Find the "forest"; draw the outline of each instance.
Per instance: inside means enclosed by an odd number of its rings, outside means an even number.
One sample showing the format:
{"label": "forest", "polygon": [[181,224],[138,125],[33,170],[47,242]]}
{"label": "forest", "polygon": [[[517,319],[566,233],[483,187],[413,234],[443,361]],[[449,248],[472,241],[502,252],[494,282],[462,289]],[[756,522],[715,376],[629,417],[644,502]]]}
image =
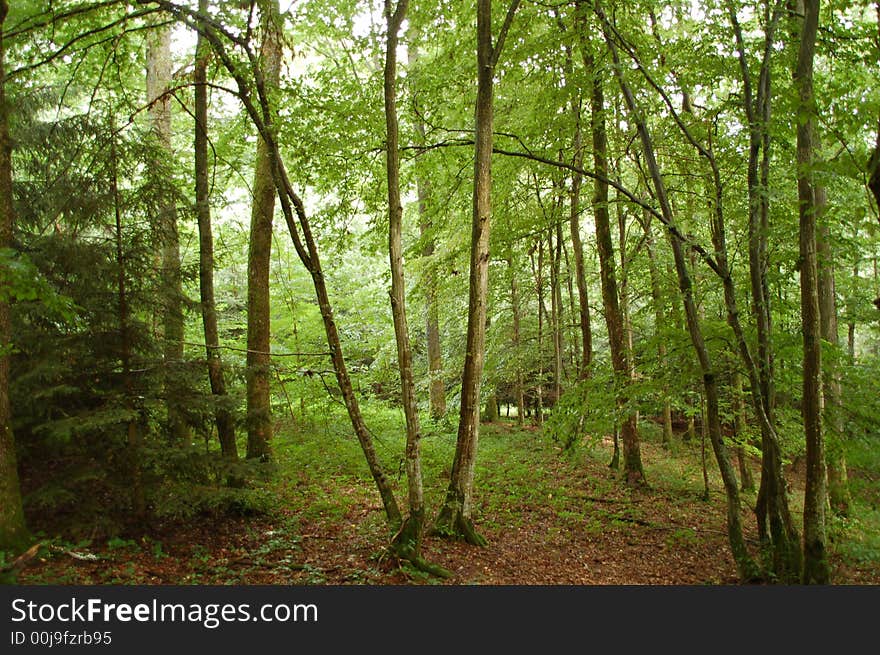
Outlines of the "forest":
{"label": "forest", "polygon": [[880,584],[880,0],[472,0],[53,0],[0,0],[0,582],[23,584],[523,585]]}

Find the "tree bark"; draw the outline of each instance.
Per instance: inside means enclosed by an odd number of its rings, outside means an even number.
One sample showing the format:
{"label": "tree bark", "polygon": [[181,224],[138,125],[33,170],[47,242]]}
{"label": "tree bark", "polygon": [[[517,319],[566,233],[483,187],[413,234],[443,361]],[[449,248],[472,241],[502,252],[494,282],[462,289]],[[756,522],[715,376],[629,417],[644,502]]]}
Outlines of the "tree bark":
{"label": "tree bark", "polygon": [[[219,348],[219,335],[214,290],[214,261],[210,201],[208,161],[208,112],[207,69],[209,50],[204,38],[200,33],[197,41],[194,74],[194,155],[196,210],[199,234],[199,274],[201,309],[205,341],[207,364],[210,387],[216,402],[214,414],[218,437],[223,457],[231,461],[236,461],[238,457],[233,417],[226,404],[227,398],[225,379]],[[207,14],[208,0],[199,0],[199,11]]]}
{"label": "tree bark", "polygon": [[496,43],[492,43],[492,23],[491,0],[477,0],[477,55],[478,79],[475,115],[475,156],[470,268],[468,321],[465,362],[462,377],[461,405],[455,457],[446,498],[434,526],[438,532],[458,536],[475,545],[486,545],[486,540],[474,530],[472,518],[472,497],[479,432],[480,386],[484,361],[486,308],[488,287],[489,247],[491,220],[491,164],[493,140],[493,82],[494,70],[519,1],[512,0]]}
{"label": "tree bark", "polygon": [[[12,418],[9,392],[10,374],[10,348],[12,341],[10,305],[10,295],[4,288],[0,293],[0,550],[22,551],[29,537],[25,523],[17,465],[16,448],[11,422]],[[8,129],[8,110],[5,88],[6,77],[5,62],[4,24],[8,11],[7,0],[0,0],[0,248],[5,249],[13,247],[13,234],[15,222],[15,211],[13,199],[12,154],[13,146]]]}
{"label": "tree bark", "polygon": [[803,345],[803,392],[802,407],[806,445],[806,484],[804,502],[804,544],[803,583],[808,584],[828,584],[830,576],[826,547],[825,519],[826,495],[826,476],[822,411],[822,372],[820,316],[816,244],[817,207],[813,169],[814,164],[815,102],[813,87],[813,65],[818,27],[819,0],[804,0],[804,16],[794,80],[798,92],[797,121],[797,144],[801,302]]}
{"label": "tree bark", "polygon": [[[269,459],[271,455],[270,441],[273,435],[270,388],[272,362],[270,357],[271,335],[269,279],[275,196],[272,153],[264,137],[260,136],[257,142],[248,256],[248,277],[247,374],[247,458]],[[261,4],[263,37],[259,64],[264,81],[270,92],[278,86],[281,66],[281,38],[277,0],[267,0]],[[273,130],[270,123],[266,128]]]}
{"label": "tree bark", "polygon": [[[178,380],[184,352],[184,322],[179,240],[176,207],[173,197],[168,196],[161,201],[157,218],[158,235],[161,246],[161,289],[165,390],[169,431],[173,444],[188,445],[190,431],[180,404],[181,386]],[[152,29],[148,38],[146,91],[153,134],[158,148],[166,162],[173,160],[171,98],[169,90],[171,83],[171,25],[158,25]]]}

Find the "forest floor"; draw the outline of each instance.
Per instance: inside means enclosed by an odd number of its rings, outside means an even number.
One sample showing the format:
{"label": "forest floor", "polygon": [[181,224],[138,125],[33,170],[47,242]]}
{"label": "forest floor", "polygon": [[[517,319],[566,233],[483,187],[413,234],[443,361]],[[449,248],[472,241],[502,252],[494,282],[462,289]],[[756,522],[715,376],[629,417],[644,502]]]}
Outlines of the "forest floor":
{"label": "forest floor", "polygon": [[[19,575],[20,584],[246,584],[297,585],[301,584],[588,585],[736,585],[737,573],[727,544],[724,497],[710,458],[710,497],[705,501],[700,444],[678,442],[672,451],[652,442],[643,442],[642,451],[649,487],[637,491],[626,487],[607,465],[612,450],[609,438],[588,444],[568,455],[535,430],[519,430],[507,422],[484,426],[476,479],[476,525],[490,544],[484,548],[427,536],[422,547],[425,558],[453,573],[449,579],[431,577],[385,555],[388,538],[379,499],[352,449],[350,465],[321,461],[320,446],[293,441],[277,450],[281,474],[270,483],[272,509],[248,516],[202,515],[155,524],[145,535],[56,545],[35,559]],[[834,584],[880,584],[880,558],[871,523],[837,520],[829,529]],[[425,440],[426,499],[435,510],[448,479],[450,440],[430,436]],[[749,542],[757,554],[757,537],[753,512],[754,492],[743,495],[743,522]],[[802,473],[789,469],[793,515],[799,515],[803,490]],[[867,500],[871,522],[878,517],[876,495]]]}

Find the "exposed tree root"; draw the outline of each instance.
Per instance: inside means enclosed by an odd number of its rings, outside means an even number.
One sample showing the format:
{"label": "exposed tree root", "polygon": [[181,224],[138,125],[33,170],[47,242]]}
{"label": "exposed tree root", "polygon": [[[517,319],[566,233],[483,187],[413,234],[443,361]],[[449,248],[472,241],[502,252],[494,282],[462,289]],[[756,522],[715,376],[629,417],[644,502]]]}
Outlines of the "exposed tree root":
{"label": "exposed tree root", "polygon": [[432,535],[446,538],[459,539],[477,547],[487,547],[488,540],[477,532],[470,518],[464,516],[461,511],[451,508],[447,504],[441,512],[431,531]]}
{"label": "exposed tree root", "polygon": [[444,579],[452,577],[452,573],[440,566],[430,563],[421,556],[421,535],[424,522],[423,516],[411,514],[403,523],[392,539],[386,551],[389,556],[401,561],[405,561],[418,570]]}

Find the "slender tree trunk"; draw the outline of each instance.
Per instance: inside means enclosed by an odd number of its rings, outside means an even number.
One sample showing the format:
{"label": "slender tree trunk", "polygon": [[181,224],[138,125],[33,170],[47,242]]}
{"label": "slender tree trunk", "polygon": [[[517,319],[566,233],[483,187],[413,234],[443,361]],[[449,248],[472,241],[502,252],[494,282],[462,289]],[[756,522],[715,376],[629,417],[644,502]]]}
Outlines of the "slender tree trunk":
{"label": "slender tree trunk", "polygon": [[[842,402],[841,375],[839,364],[837,358],[824,362],[823,388],[824,402],[824,426],[828,433],[827,446],[828,486],[829,505],[834,512],[843,516],[848,516],[851,499],[848,487],[848,476],[843,444],[846,436]],[[838,328],[834,256],[829,226],[824,220],[816,232],[820,326],[822,339],[832,346],[836,354],[840,352]],[[826,205],[826,192],[824,187],[816,184],[815,191],[816,205],[820,221]]]}
{"label": "slender tree trunk", "polygon": [[822,371],[819,290],[817,266],[816,237],[817,207],[813,169],[814,164],[815,104],[813,88],[813,64],[818,26],[819,0],[804,0],[804,16],[794,82],[798,91],[797,151],[799,216],[800,229],[799,238],[802,328],[803,338],[803,414],[806,444],[806,485],[804,501],[804,559],[803,580],[804,584],[828,584],[830,577],[826,548],[825,518],[826,498],[826,476],[822,411]]}
{"label": "slender tree trunk", "polygon": [[[270,387],[272,365],[270,356],[271,334],[269,279],[275,196],[272,154],[265,138],[259,137],[257,142],[248,256],[248,285],[247,374],[247,458],[266,460],[271,456],[270,442],[273,434]],[[263,36],[260,58],[261,73],[270,92],[278,86],[281,66],[281,38],[277,0],[267,0],[261,4]]]}
{"label": "slender tree trunk", "polygon": [[[747,168],[747,182],[749,198],[749,266],[752,300],[752,308],[757,334],[757,361],[759,387],[751,391],[754,396],[757,392],[770,424],[774,424],[775,400],[774,365],[772,358],[770,296],[767,280],[768,263],[769,209],[770,140],[769,129],[771,114],[771,60],[776,30],[785,8],[783,3],[777,2],[772,11],[769,3],[764,4],[764,17],[765,31],[758,87],[755,92],[745,50],[745,43],[735,7],[728,3],[729,16],[734,30],[743,84],[742,96],[744,111],[749,124],[749,156]],[[778,449],[767,430],[762,429],[762,475],[756,506],[756,515],[760,535],[763,540],[769,539],[768,529],[773,521],[773,498],[780,495],[775,472],[780,468]]]}
{"label": "slender tree trunk", "polygon": [[[443,376],[442,355],[439,321],[439,308],[437,298],[437,279],[435,270],[429,263],[424,274],[423,280],[426,308],[426,332],[429,378],[429,395],[431,416],[436,420],[446,415],[446,400]],[[427,210],[431,192],[428,179],[421,175],[416,178],[418,203],[420,234],[425,243],[421,255],[429,261],[435,250],[435,243],[432,234],[432,224]],[[408,63],[412,68],[418,60],[417,38],[413,38],[408,46]],[[415,130],[421,146],[425,144],[425,127],[420,115],[415,122]]]}
{"label": "slender tree trunk", "polygon": [[475,531],[472,520],[472,500],[475,466],[479,434],[480,386],[484,361],[486,307],[488,291],[489,243],[491,220],[491,164],[493,140],[493,82],[494,70],[519,1],[512,0],[497,41],[493,46],[491,0],[477,0],[477,55],[478,79],[475,115],[475,153],[468,320],[465,361],[462,377],[461,405],[456,449],[449,488],[435,525],[438,532],[458,536],[475,545],[486,545],[486,540]]}
{"label": "slender tree trunk", "polygon": [[[165,371],[165,390],[169,430],[172,442],[178,445],[186,445],[189,440],[189,430],[180,403],[180,385],[178,381],[183,360],[184,323],[179,241],[176,206],[172,197],[167,197],[162,200],[157,219],[159,240],[161,244],[161,292]],[[171,95],[169,91],[171,84],[171,25],[158,25],[151,30],[148,41],[146,90],[153,133],[158,147],[166,161],[173,160],[172,134]]]}
{"label": "slender tree trunk", "polygon": [[401,397],[406,423],[406,445],[404,463],[407,479],[409,513],[392,542],[392,549],[399,556],[412,562],[419,568],[448,576],[449,572],[429,564],[421,558],[422,535],[425,519],[425,510],[420,452],[421,432],[414,380],[406,310],[406,291],[404,270],[402,234],[403,212],[400,190],[399,126],[397,112],[397,50],[399,39],[399,31],[408,7],[408,0],[399,0],[395,7],[390,0],[385,0],[384,8],[387,28],[384,74],[384,104],[386,124],[386,164],[389,222],[389,253],[391,276],[390,296],[401,385]]}
{"label": "slender tree trunk", "polygon": [[[575,267],[575,275],[578,292],[579,324],[582,343],[582,360],[578,369],[580,380],[589,377],[592,363],[592,338],[588,288],[586,279],[579,218],[582,177],[579,173],[573,173],[570,191],[570,213],[569,222]],[[572,102],[576,125],[574,141],[574,167],[581,168],[583,164],[583,150],[582,145],[580,104],[579,99]]]}
{"label": "slender tree trunk", "polygon": [[749,466],[746,450],[744,444],[747,437],[747,423],[745,413],[745,404],[743,397],[742,377],[737,371],[733,376],[733,382],[732,387],[733,395],[734,429],[737,440],[741,443],[737,444],[737,456],[739,463],[741,491],[753,491],[755,487],[753,475]]}
{"label": "slender tree trunk", "polygon": [[514,393],[517,406],[517,426],[522,427],[524,422],[525,410],[522,367],[519,360],[520,354],[520,303],[516,272],[512,251],[507,260],[511,276],[511,298],[512,320],[512,346],[516,355],[516,369],[514,389]]}
{"label": "slender tree trunk", "polygon": [[[9,391],[10,377],[10,367],[9,346],[12,341],[10,306],[10,297],[5,288],[0,295],[0,550],[18,551],[24,547],[30,538],[25,523],[17,465],[16,450],[13,432]],[[13,248],[13,233],[15,221],[15,212],[13,199],[12,152],[13,146],[8,129],[8,110],[5,91],[6,74],[5,63],[4,22],[8,12],[7,0],[0,0],[0,248]]]}
{"label": "slender tree trunk", "polygon": [[[649,215],[645,212],[642,223],[645,234],[645,243],[648,260],[652,302],[654,310],[655,336],[657,343],[659,368],[664,371],[668,368],[667,347],[661,332],[663,326],[667,319],[664,304],[663,295],[661,289],[653,236]],[[671,445],[673,437],[671,403],[669,399],[669,389],[668,384],[664,382],[663,387],[663,407],[662,412],[663,430],[662,443],[666,446]]]}
{"label": "slender tree trunk", "polygon": [[[425,272],[426,332],[429,378],[429,395],[431,416],[435,419],[443,418],[446,414],[446,399],[443,375],[442,353],[439,323],[439,307],[437,297],[437,290],[436,273],[432,268]],[[422,217],[426,216],[426,202],[428,197],[426,181],[420,180],[418,184],[419,212]],[[434,242],[430,237],[422,252],[423,257],[430,258],[434,252]],[[430,223],[424,221],[420,223],[422,238],[432,229]]]}
{"label": "slender tree trunk", "polygon": [[[544,334],[543,325],[543,318],[547,311],[544,305],[543,262],[543,238],[539,236],[536,246],[529,253],[535,281],[538,305],[538,325],[537,334],[538,356],[538,366],[537,379],[535,391],[536,395],[536,407],[534,423],[538,425],[543,425],[543,388],[544,366],[543,338]],[[535,248],[537,252],[537,262],[535,261],[534,252]]]}
{"label": "slender tree trunk", "polygon": [[[194,76],[195,107],[194,152],[196,207],[199,234],[199,274],[201,309],[204,332],[208,373],[211,390],[217,404],[214,413],[217,432],[222,454],[227,460],[234,461],[238,459],[236,439],[232,414],[226,405],[227,397],[224,373],[219,348],[219,335],[214,292],[214,263],[208,167],[208,110],[207,75],[208,45],[200,33],[197,43]],[[200,13],[208,13],[208,0],[199,0]]]}
{"label": "slender tree trunk", "polygon": [[[613,369],[620,387],[618,401],[619,406],[623,407],[628,403],[627,388],[631,380],[631,371],[629,361],[631,357],[626,341],[624,318],[620,306],[618,285],[616,280],[614,251],[611,233],[607,182],[597,178],[594,185],[593,208],[600,268],[601,287]],[[585,66],[591,76],[591,119],[594,171],[605,180],[608,180],[607,143],[604,98],[604,93],[601,76],[586,45],[582,43]],[[628,484],[636,485],[645,484],[645,477],[642,464],[636,414],[628,409],[622,419],[620,435],[623,446],[623,473]]]}
{"label": "slender tree trunk", "polygon": [[[568,308],[572,315],[571,320],[564,319],[564,325],[568,328],[565,332],[566,338],[572,345],[567,351],[567,355],[564,360],[577,377],[581,362],[581,345],[576,316],[579,304],[575,297],[574,286],[574,273],[568,247],[560,233],[560,239],[563,260],[565,264],[565,271],[563,277],[567,294]],[[566,379],[569,379],[565,364],[563,370]]]}
{"label": "slender tree trunk", "polygon": [[553,383],[552,400],[554,404],[558,401],[562,394],[563,364],[563,342],[561,284],[561,237],[562,233],[560,221],[555,221],[556,225],[548,233],[549,252],[551,259],[550,265],[551,279],[551,328],[552,332],[554,361],[553,370],[554,379]]}

